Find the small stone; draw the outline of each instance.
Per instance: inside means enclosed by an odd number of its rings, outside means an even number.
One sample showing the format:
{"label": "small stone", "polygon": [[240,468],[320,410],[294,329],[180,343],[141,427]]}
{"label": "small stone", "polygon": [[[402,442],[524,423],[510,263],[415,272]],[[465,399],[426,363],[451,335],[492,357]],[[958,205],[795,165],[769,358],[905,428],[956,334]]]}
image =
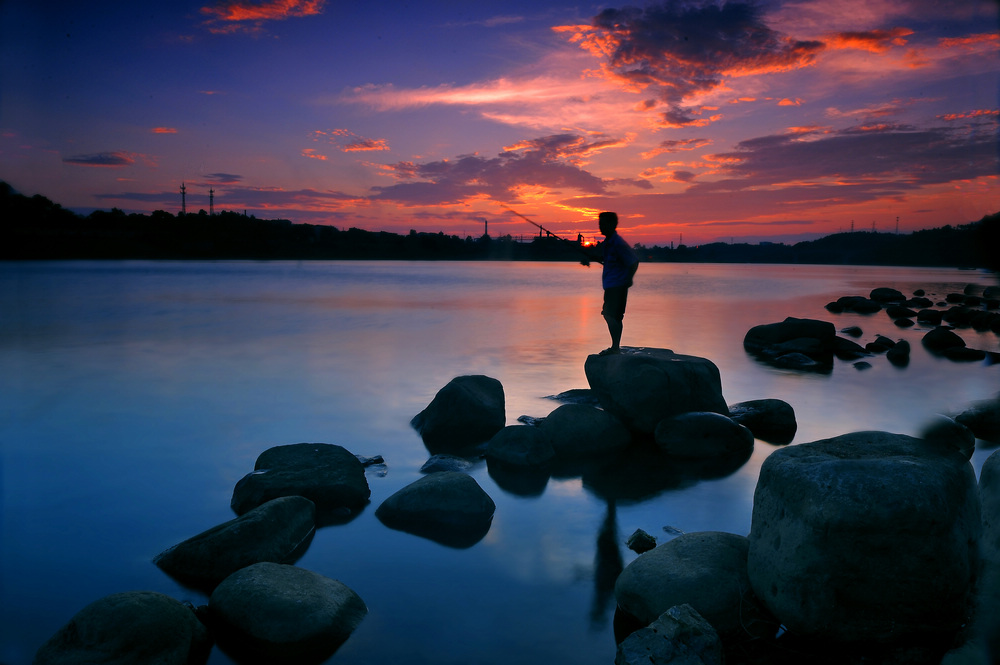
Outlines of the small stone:
{"label": "small stone", "polygon": [[629,549],[640,554],[653,549],[656,547],[656,539],[642,529],[637,529],[628,539],[626,544]]}

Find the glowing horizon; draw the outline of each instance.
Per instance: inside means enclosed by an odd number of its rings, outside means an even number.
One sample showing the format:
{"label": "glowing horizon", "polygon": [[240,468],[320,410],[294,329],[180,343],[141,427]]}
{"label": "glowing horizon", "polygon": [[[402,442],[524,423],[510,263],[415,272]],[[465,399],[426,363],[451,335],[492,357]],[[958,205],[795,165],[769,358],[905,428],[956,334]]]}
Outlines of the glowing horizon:
{"label": "glowing horizon", "polygon": [[616,210],[622,235],[631,243],[742,241],[809,239],[856,227],[906,231],[970,222],[1000,210],[1000,172],[997,160],[1000,36],[982,27],[998,23],[996,3],[974,0],[955,8],[921,0],[888,3],[857,0],[616,5],[582,14],[570,3],[483,3],[452,16],[444,6],[404,6],[387,18],[375,8],[338,6],[321,0],[230,1],[171,6],[141,17],[114,8],[95,26],[84,8],[70,3],[56,16],[25,0],[0,5],[4,24],[24,26],[0,45],[6,77],[0,103],[0,178],[25,195],[40,194],[72,210],[180,211],[180,184],[186,185],[188,211],[208,207],[208,189],[214,189],[214,208],[303,222],[405,233],[411,230],[473,236],[487,218],[491,235],[531,236],[537,230],[501,206],[509,205],[559,235],[595,237],[597,211]]}

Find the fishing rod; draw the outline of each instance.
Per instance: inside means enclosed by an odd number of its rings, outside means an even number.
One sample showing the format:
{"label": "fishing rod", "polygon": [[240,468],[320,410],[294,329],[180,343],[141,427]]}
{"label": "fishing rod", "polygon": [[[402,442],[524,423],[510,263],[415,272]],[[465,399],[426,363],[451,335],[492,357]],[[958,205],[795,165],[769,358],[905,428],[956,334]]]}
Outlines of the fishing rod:
{"label": "fishing rod", "polygon": [[561,237],[545,228],[541,225],[523,214],[504,204],[500,203],[499,205],[509,211],[534,225],[549,236],[561,241],[569,243],[588,258],[581,260],[581,264],[589,267],[591,260],[595,260],[600,261],[587,252],[578,244]]}

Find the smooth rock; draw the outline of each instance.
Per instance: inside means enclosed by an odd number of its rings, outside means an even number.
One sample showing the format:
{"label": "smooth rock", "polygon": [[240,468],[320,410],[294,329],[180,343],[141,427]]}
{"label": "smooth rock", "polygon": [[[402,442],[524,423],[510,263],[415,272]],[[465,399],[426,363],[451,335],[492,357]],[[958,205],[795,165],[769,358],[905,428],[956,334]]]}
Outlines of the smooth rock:
{"label": "smooth rock", "polygon": [[744,454],[753,448],[754,436],[748,428],[737,423],[727,416],[712,412],[690,412],[666,418],[657,425],[655,432],[655,440],[660,449],[669,455],[682,458],[714,458],[723,456]]}
{"label": "smooth rock", "polygon": [[728,409],[722,394],[721,378],[717,366],[707,359],[678,354],[666,349],[646,348],[642,349],[624,348],[622,353],[603,356],[590,355],[585,362],[585,371],[589,382],[604,409],[615,416],[633,432],[652,436],[657,424],[666,417],[690,411],[710,411],[728,415]]}
{"label": "smooth rock", "polygon": [[205,531],[166,550],[155,557],[153,562],[172,577],[185,584],[210,590],[231,574],[240,569],[259,562],[291,563],[303,553],[315,532],[315,507],[312,501],[300,496],[287,496],[269,501],[232,520]]}
{"label": "smooth rock", "polygon": [[539,430],[549,442],[557,457],[562,459],[586,457],[620,451],[629,445],[632,437],[627,427],[616,417],[607,411],[582,404],[564,404],[552,411],[539,426]]}
{"label": "smooth rock", "polygon": [[441,472],[425,476],[398,491],[386,499],[376,511],[376,517],[388,527],[430,539],[445,545],[458,548],[469,547],[481,540],[489,530],[496,506],[494,502],[472,477],[460,472]]}
{"label": "smooth rock", "polygon": [[116,593],[93,602],[75,615],[39,649],[33,661],[34,665],[72,665],[89,664],[114,665],[194,665],[206,662],[211,648],[211,640],[207,630],[189,606],[163,594],[146,591]]}
{"label": "smooth rock", "polygon": [[432,453],[454,452],[486,442],[506,425],[504,390],[501,383],[493,378],[481,375],[455,377],[437,393],[429,405],[411,420],[411,425],[421,436],[425,444]]}
{"label": "smooth rock", "polygon": [[369,611],[362,599],[343,583],[298,567],[264,562],[242,569],[225,579],[210,596],[209,610],[220,646],[241,662],[314,664],[326,660],[343,644]]}
{"label": "smooth rock", "polygon": [[901,340],[886,352],[886,357],[889,362],[895,366],[900,367],[904,367],[908,365],[910,358],[911,345],[905,340]]}
{"label": "smooth rock", "polygon": [[994,398],[976,402],[955,417],[955,420],[969,428],[977,438],[994,443],[1000,443],[1000,395]]}
{"label": "smooth rock", "polygon": [[615,665],[721,665],[725,662],[723,646],[715,629],[688,604],[671,608],[648,626],[637,630],[618,645],[616,654]]}
{"label": "smooth rock", "polygon": [[774,444],[786,444],[792,441],[797,430],[797,423],[793,407],[782,399],[768,399],[752,400],[735,404],[729,406],[730,418],[749,429],[755,438]]}
{"label": "smooth rock", "polygon": [[924,636],[953,634],[965,620],[967,605],[978,567],[977,544],[980,533],[980,505],[973,468],[960,453],[911,437],[883,432],[860,432],[780,449],[771,454],[762,464],[754,498],[748,562],[749,578],[759,599],[795,635],[839,642],[894,642]]}
{"label": "smooth rock", "polygon": [[356,457],[341,446],[321,443],[301,443],[271,448],[263,452],[256,461],[255,471],[245,476],[235,486],[231,503],[232,509],[239,515],[281,496],[302,496],[312,501],[316,507],[317,522],[323,524],[346,520],[354,516],[368,503],[370,492],[363,465]]}
{"label": "smooth rock", "polygon": [[953,419],[943,415],[935,415],[923,428],[921,432],[921,438],[931,443],[957,451],[967,459],[971,459],[975,449],[975,436],[969,428]]}
{"label": "smooth rock", "polygon": [[948,328],[940,327],[932,330],[925,334],[922,339],[922,343],[924,347],[933,352],[942,352],[949,348],[966,346],[965,341],[958,335]]}
{"label": "smooth rock", "polygon": [[721,636],[741,634],[747,629],[752,633],[764,626],[756,624],[762,616],[751,590],[746,567],[748,544],[746,537],[720,532],[695,532],[681,535],[639,556],[624,569],[615,584],[615,594],[620,608],[644,625],[648,625],[669,609],[677,605],[689,604],[715,628]]}
{"label": "smooth rock", "polygon": [[519,467],[541,467],[552,461],[556,454],[549,440],[537,426],[512,425],[504,428],[489,440],[486,450],[487,460],[493,460]]}
{"label": "smooth rock", "polygon": [[423,464],[420,469],[420,473],[433,473],[445,471],[452,471],[467,472],[475,465],[471,460],[461,457],[445,454],[434,455]]}
{"label": "smooth rock", "polygon": [[882,303],[896,303],[904,301],[907,298],[899,291],[897,289],[885,287],[879,287],[874,289],[870,293],[869,298],[874,301]]}

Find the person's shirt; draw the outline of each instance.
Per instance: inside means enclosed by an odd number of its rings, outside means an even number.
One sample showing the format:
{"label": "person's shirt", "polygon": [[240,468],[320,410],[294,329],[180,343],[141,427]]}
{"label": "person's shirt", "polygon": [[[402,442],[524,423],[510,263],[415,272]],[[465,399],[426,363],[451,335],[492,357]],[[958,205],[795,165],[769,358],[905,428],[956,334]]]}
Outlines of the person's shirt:
{"label": "person's shirt", "polygon": [[638,258],[626,241],[616,232],[612,232],[603,242],[603,263],[602,284],[605,289],[614,287],[630,285],[632,274],[631,267],[638,263]]}

